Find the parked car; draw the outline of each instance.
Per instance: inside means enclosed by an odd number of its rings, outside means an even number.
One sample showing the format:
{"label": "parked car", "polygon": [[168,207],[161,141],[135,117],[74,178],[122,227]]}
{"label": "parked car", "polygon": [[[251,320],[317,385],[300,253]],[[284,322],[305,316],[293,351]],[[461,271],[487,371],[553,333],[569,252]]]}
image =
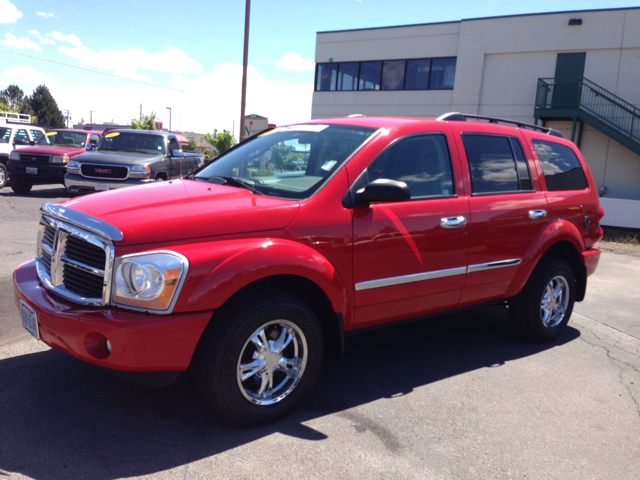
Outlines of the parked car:
{"label": "parked car", "polygon": [[[477,305],[506,305],[516,332],[533,341],[552,341],[564,331],[575,303],[584,299],[588,276],[597,269],[603,212],[593,177],[579,150],[555,130],[497,119],[454,113],[435,119],[365,117],[326,119],[269,130],[239,144],[187,179],[104,193],[41,208],[37,258],[20,265],[14,272],[15,295],[25,329],[51,347],[107,369],[174,378],[189,367],[205,401],[226,420],[246,425],[273,421],[291,411],[311,389],[325,356],[341,358],[346,334],[372,327]],[[309,151],[302,172],[276,172],[271,165],[277,152]]]}
{"label": "parked car", "polygon": [[29,144],[36,141],[45,133],[44,129],[39,126],[31,124],[31,119],[29,115],[23,114],[17,114],[9,112],[0,112],[0,188],[4,187],[8,181],[7,163],[11,152],[17,147]]}
{"label": "parked car", "polygon": [[65,178],[65,185],[70,194],[86,193],[179,178],[189,175],[204,164],[204,156],[194,152],[183,152],[175,134],[158,131],[144,130],[124,130],[113,130],[106,134],[94,149],[76,157],[68,162]]}
{"label": "parked car", "polygon": [[101,133],[83,130],[65,129],[56,129],[48,132],[30,145],[12,151],[7,165],[10,176],[10,185],[13,191],[20,194],[25,194],[29,192],[33,185],[59,183],[64,185],[64,177],[69,159],[85,151],[86,146],[97,144],[101,137]]}

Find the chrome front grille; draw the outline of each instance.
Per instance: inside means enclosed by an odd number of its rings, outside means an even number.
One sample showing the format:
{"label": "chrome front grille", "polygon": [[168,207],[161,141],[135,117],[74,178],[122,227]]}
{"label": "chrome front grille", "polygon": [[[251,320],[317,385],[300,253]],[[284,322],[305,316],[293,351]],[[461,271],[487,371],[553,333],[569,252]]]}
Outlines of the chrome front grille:
{"label": "chrome front grille", "polygon": [[110,293],[111,273],[115,252],[114,246],[108,239],[60,219],[44,215],[41,217],[38,241],[37,271],[40,279],[46,288],[71,301],[85,305],[105,305],[109,303]]}

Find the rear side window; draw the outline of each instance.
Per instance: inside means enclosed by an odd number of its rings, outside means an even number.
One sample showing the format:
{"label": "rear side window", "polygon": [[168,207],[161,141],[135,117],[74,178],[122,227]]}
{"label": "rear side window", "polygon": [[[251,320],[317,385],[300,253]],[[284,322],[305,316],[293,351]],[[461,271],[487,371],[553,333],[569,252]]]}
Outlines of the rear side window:
{"label": "rear side window", "polygon": [[587,187],[586,179],[580,163],[572,149],[564,145],[548,141],[536,139],[531,139],[541,163],[546,181],[548,191],[576,190],[581,190]]}
{"label": "rear side window", "polygon": [[406,182],[411,192],[411,199],[438,196],[449,196],[454,194],[451,162],[445,134],[429,134],[408,137],[400,140],[382,152],[371,164],[367,170],[369,181],[383,178]]}
{"label": "rear side window", "polygon": [[494,135],[470,134],[464,133],[463,138],[471,175],[472,190],[473,194],[485,194],[524,191],[531,191],[532,187],[529,172],[524,154],[519,141],[513,137]]}

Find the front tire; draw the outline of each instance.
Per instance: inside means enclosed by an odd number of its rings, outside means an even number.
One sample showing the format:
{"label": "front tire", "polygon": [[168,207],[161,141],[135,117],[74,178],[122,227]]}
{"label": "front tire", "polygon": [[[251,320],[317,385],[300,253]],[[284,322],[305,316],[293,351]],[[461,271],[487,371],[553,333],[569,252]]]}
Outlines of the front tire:
{"label": "front tire", "polygon": [[6,185],[7,181],[7,171],[6,166],[2,163],[0,163],[0,188],[2,188]]}
{"label": "front tire", "polygon": [[569,265],[563,260],[552,257],[543,257],[532,273],[527,283],[521,293],[511,301],[509,306],[511,323],[519,334],[525,338],[536,341],[550,341],[556,339],[564,330],[570,318],[574,306],[576,286],[575,278]]}
{"label": "front tire", "polygon": [[27,194],[31,191],[33,184],[23,176],[14,174],[10,177],[9,181],[11,188],[15,193],[20,194]]}
{"label": "front tire", "polygon": [[217,312],[203,334],[194,357],[195,383],[205,402],[223,419],[237,425],[258,425],[274,421],[290,413],[310,391],[320,370],[323,353],[323,333],[316,315],[307,304],[298,298],[285,292],[269,290],[241,298]]}

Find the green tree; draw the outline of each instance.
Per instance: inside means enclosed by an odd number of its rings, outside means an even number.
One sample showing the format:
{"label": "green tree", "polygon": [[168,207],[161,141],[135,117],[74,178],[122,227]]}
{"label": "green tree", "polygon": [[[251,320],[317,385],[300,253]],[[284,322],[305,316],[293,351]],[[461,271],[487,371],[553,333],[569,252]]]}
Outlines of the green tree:
{"label": "green tree", "polygon": [[0,98],[0,111],[3,112],[12,112],[11,107],[7,101],[6,101],[2,98]]}
{"label": "green tree", "polygon": [[190,139],[188,144],[186,148],[186,150],[191,151],[195,151],[196,147],[196,142],[194,139]]}
{"label": "green tree", "polygon": [[150,116],[145,115],[143,121],[136,119],[132,119],[130,126],[130,128],[134,129],[151,130],[156,130],[155,125],[155,114],[153,111]]}
{"label": "green tree", "polygon": [[24,113],[30,113],[36,116],[39,123],[49,128],[64,128],[65,124],[64,117],[57,104],[46,85],[39,85],[33,92],[27,101],[32,111]]}
{"label": "green tree", "polygon": [[271,160],[275,168],[282,170],[287,162],[287,159],[293,147],[287,145],[283,143],[279,143],[271,147]]}
{"label": "green tree", "polygon": [[216,149],[218,154],[220,154],[227,150],[236,144],[236,142],[232,135],[230,131],[224,130],[219,134],[216,128],[213,134],[205,133],[205,140],[209,143]]}
{"label": "green tree", "polygon": [[28,97],[24,95],[24,93],[20,87],[16,85],[10,85],[5,89],[0,92],[0,100],[9,105],[10,111],[15,112],[23,113],[21,109],[23,109],[26,101]]}

